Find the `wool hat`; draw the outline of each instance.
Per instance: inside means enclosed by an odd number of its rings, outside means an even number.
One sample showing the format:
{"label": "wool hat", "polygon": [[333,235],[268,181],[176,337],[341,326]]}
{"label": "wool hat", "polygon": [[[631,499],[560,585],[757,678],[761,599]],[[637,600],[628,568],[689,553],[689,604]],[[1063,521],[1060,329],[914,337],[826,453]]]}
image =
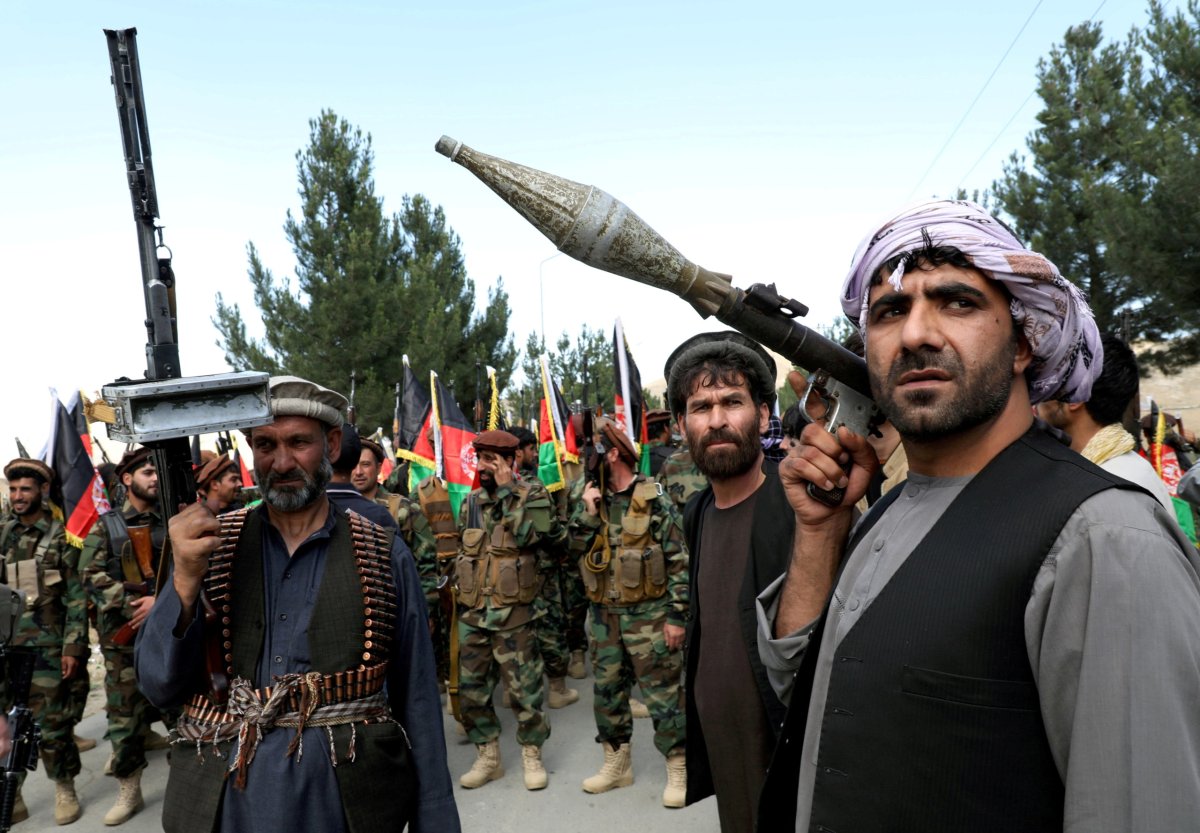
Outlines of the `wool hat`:
{"label": "wool hat", "polygon": [[270,405],[271,413],[276,416],[298,416],[316,419],[331,428],[336,428],[342,426],[348,406],[348,400],[341,394],[312,382],[295,376],[277,376],[270,379]]}

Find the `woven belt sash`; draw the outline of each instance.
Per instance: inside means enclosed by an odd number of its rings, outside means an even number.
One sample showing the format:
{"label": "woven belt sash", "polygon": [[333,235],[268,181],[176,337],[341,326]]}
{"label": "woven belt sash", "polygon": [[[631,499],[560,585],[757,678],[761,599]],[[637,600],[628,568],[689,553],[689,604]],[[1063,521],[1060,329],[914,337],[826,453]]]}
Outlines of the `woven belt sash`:
{"label": "woven belt sash", "polygon": [[285,755],[301,760],[303,753],[303,732],[306,727],[324,727],[329,739],[332,765],[338,766],[331,726],[351,724],[351,737],[347,758],[351,762],[355,761],[356,723],[394,722],[382,690],[384,674],[380,673],[370,686],[374,691],[363,691],[354,699],[330,699],[325,683],[333,676],[310,672],[303,674],[295,673],[276,677],[276,685],[260,691],[253,689],[247,680],[239,678],[232,682],[227,706],[224,710],[187,704],[176,728],[177,742],[193,742],[200,756],[202,742],[215,744],[236,738],[237,744],[228,768],[228,773],[236,773],[235,787],[245,789],[248,767],[252,763],[261,737],[272,728],[294,728],[295,732]]}

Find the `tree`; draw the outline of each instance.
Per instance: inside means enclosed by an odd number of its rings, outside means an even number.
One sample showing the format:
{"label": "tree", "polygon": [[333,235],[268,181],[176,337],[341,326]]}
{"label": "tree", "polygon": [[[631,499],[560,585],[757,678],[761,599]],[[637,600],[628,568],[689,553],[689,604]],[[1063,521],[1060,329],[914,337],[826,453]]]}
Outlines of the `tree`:
{"label": "tree", "polygon": [[1197,0],[1189,0],[1190,21],[1180,12],[1168,18],[1157,1],[1150,4],[1150,27],[1144,34],[1135,29],[1124,41],[1104,44],[1100,25],[1087,23],[1074,27],[1039,65],[1040,127],[1027,138],[1028,158],[1014,152],[991,191],[996,205],[1011,220],[1018,235],[1053,261],[1064,275],[1083,289],[1101,330],[1126,334],[1130,340],[1166,343],[1166,348],[1144,352],[1142,357],[1169,371],[1200,358],[1200,220],[1194,196],[1200,177],[1196,145],[1200,132],[1200,38]]}
{"label": "tree", "polygon": [[374,190],[371,138],[330,111],[324,111],[310,122],[310,145],[296,154],[301,212],[299,220],[288,210],[284,230],[296,256],[295,291],[289,278],[277,279],[262,262],[253,243],[248,244],[249,276],[265,330],[262,340],[249,337],[239,305],[227,305],[219,293],[214,323],[222,337],[218,341],[232,367],[298,375],[348,394],[351,371],[358,375],[356,403],[360,426],[368,431],[391,422],[394,384],[401,376],[404,353],[420,375],[435,369],[465,403],[474,398],[476,360],[496,368],[499,385],[507,384],[517,355],[508,330],[509,306],[502,279],[489,289],[487,306],[475,311],[475,283],[466,274],[459,239],[447,223],[443,211],[421,195],[403,196],[401,213],[387,216]]}

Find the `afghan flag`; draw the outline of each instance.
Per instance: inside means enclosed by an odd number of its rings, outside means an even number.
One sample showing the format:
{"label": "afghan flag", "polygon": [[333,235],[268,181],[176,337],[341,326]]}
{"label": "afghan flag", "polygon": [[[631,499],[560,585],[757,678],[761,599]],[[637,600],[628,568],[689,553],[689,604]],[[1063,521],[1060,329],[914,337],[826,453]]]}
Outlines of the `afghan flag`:
{"label": "afghan flag", "polygon": [[395,433],[399,444],[394,450],[397,457],[409,462],[408,485],[410,491],[425,478],[435,473],[437,456],[430,438],[433,414],[429,389],[421,384],[410,367],[407,354],[403,357],[404,369],[401,395],[401,406],[397,416]]}
{"label": "afghan flag", "polygon": [[229,440],[234,453],[234,460],[239,470],[242,482],[244,488],[250,488],[256,485],[256,480],[253,474],[252,468],[248,467],[243,457],[240,452],[240,446],[234,438],[230,435]]}
{"label": "afghan flag", "polygon": [[433,424],[438,427],[434,432],[437,473],[445,482],[454,515],[458,518],[459,508],[462,501],[476,485],[477,460],[473,442],[476,435],[469,421],[458,406],[450,392],[442,383],[435,372],[430,373],[431,398],[433,405]]}
{"label": "afghan flag", "polygon": [[72,404],[68,411],[75,430],[80,437],[89,461],[93,458],[93,445],[88,421],[85,414],[84,402],[81,394],[72,399]]}
{"label": "afghan flag", "polygon": [[71,413],[58,401],[56,413],[55,436],[52,457],[52,466],[61,485],[64,505],[63,509],[66,538],[74,547],[82,547],[84,539],[101,514],[108,512],[110,508],[101,477],[94,467],[77,430]]}
{"label": "afghan flag", "polygon": [[629,438],[640,458],[639,470],[648,476],[650,470],[649,450],[647,442],[648,434],[645,418],[646,410],[642,394],[642,386],[638,369],[629,350],[620,318],[615,322],[613,345],[613,359],[615,391],[614,420]]}
{"label": "afghan flag", "polygon": [[551,493],[566,487],[562,463],[564,458],[572,462],[578,462],[573,435],[570,439],[570,450],[564,443],[564,427],[568,424],[569,414],[565,400],[550,374],[546,357],[542,355],[541,360],[543,396],[541,400],[538,431],[539,445],[538,478]]}

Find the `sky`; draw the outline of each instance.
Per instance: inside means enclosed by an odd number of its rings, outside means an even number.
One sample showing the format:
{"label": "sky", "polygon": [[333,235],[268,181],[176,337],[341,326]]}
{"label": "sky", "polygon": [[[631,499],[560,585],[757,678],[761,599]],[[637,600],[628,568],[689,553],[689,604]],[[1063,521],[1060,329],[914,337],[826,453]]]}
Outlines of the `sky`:
{"label": "sky", "polygon": [[809,326],[829,324],[838,314],[837,293],[858,240],[883,216],[913,199],[988,188],[1037,124],[1036,66],[1071,26],[1095,17],[1112,39],[1145,22],[1145,5],[1129,0],[1042,0],[970,5],[942,0],[915,3],[683,2],[265,2],[8,2],[0,10],[6,45],[0,56],[6,93],[0,138],[0,287],[6,331],[0,447],[15,454],[14,436],[36,454],[48,433],[52,388],[63,398],[145,372],[143,310],[136,238],[102,28],[136,27],[160,212],[177,277],[181,366],[188,376],[228,370],[212,319],[217,294],[240,305],[254,335],[262,332],[246,273],[249,242],[278,277],[293,275],[295,258],[282,232],[287,210],[298,210],[295,153],[308,143],[309,120],[328,108],[373,136],[376,192],[393,213],[405,194],[422,194],[445,209],[483,302],[489,286],[502,277],[512,305],[511,330],[519,348],[530,332],[577,332],[582,324],[609,330],[620,315],[644,382],[656,380],[671,349],[699,330],[724,328],[671,295],[574,263],[467,171],[433,152],[443,133],[481,151],[604,189],[624,202],[692,260],[743,287],[767,281],[810,307]]}

